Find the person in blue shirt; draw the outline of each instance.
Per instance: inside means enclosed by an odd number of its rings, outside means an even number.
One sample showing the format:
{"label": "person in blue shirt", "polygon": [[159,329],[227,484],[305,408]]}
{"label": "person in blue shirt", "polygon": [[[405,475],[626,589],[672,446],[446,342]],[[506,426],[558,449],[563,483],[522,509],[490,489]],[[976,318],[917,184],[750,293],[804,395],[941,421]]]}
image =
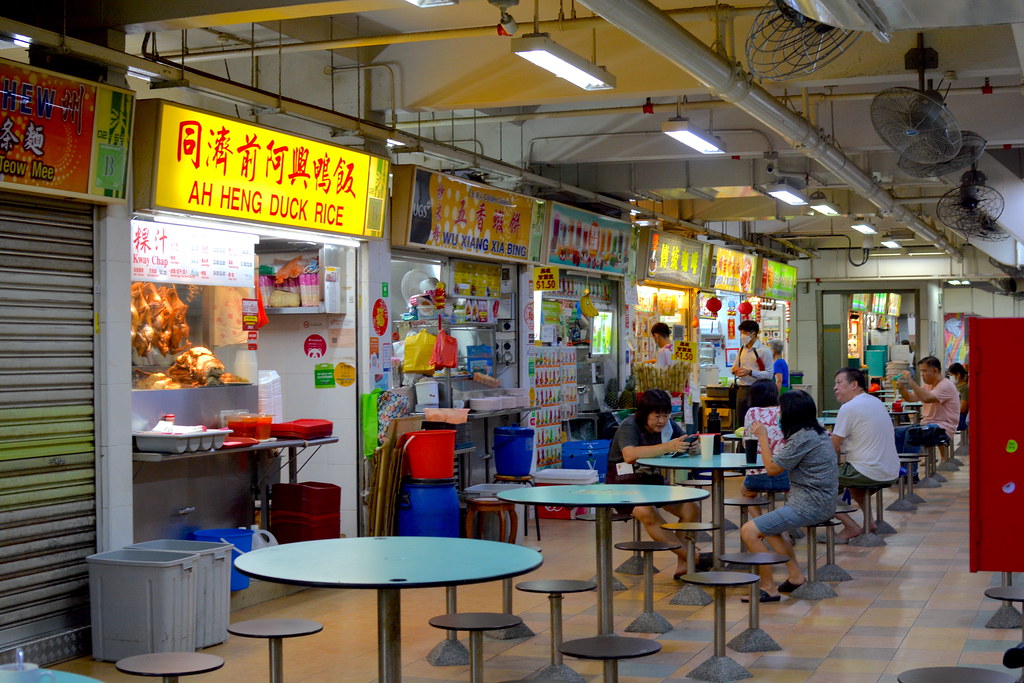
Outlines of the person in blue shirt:
{"label": "person in blue shirt", "polygon": [[788,363],[782,356],[785,346],[783,341],[777,338],[773,338],[767,343],[774,359],[773,368],[774,378],[780,394],[790,389],[790,375]]}

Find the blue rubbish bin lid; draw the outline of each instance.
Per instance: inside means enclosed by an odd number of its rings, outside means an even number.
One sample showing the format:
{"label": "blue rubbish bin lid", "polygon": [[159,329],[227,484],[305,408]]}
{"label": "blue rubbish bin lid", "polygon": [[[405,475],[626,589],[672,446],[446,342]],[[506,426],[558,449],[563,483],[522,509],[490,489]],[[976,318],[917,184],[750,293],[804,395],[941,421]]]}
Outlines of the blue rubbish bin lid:
{"label": "blue rubbish bin lid", "polygon": [[504,426],[494,428],[494,434],[508,436],[533,436],[534,431],[532,428],[528,428],[513,426]]}

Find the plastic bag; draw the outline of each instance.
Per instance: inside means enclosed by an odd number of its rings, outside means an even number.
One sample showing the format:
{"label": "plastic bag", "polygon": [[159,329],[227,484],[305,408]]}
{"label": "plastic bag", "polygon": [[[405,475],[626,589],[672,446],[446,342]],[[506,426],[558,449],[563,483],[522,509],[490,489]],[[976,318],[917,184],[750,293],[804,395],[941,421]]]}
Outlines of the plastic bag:
{"label": "plastic bag", "polygon": [[371,393],[360,395],[360,413],[364,444],[364,456],[369,457],[373,454],[377,446],[378,433],[379,427],[377,407],[381,389],[374,389]]}
{"label": "plastic bag", "polygon": [[403,364],[403,373],[414,373],[433,374],[435,367],[431,360],[437,338],[425,329],[406,337]]}
{"label": "plastic bag", "polygon": [[378,423],[378,432],[377,436],[378,442],[383,443],[385,438],[388,427],[393,419],[406,416],[410,412],[408,399],[404,396],[391,391],[384,391],[378,397],[377,403]]}
{"label": "plastic bag", "polygon": [[441,328],[437,336],[431,357],[431,361],[435,368],[455,368],[457,365],[458,351],[458,343],[456,339]]}

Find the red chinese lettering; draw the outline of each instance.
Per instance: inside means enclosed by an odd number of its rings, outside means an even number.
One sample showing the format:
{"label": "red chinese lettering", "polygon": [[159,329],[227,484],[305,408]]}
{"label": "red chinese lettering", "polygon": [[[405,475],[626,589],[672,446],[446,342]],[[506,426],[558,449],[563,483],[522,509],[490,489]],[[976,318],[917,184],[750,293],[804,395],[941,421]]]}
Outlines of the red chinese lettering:
{"label": "red chinese lettering", "polygon": [[436,196],[436,201],[440,202],[444,198],[445,188],[443,181],[439,180],[437,185]]}
{"label": "red chinese lettering", "polygon": [[345,192],[353,197],[357,197],[353,188],[354,184],[354,178],[353,174],[354,168],[354,163],[346,163],[344,159],[340,159],[335,168],[334,174],[336,181],[336,186],[335,193],[338,194]]}
{"label": "red chinese lettering", "polygon": [[291,184],[295,185],[297,179],[302,179],[304,189],[308,186],[309,174],[306,170],[308,163],[309,152],[308,148],[300,146],[292,151],[292,171],[288,176]]}
{"label": "red chinese lettering", "polygon": [[69,88],[65,90],[61,98],[60,104],[61,114],[61,121],[66,122],[71,121],[76,127],[77,135],[82,135],[83,119],[82,111],[86,93],[84,85],[79,85],[77,90]]}
{"label": "red chinese lettering", "polygon": [[505,215],[503,209],[499,209],[494,212],[492,219],[492,226],[496,233],[500,234],[504,234],[504,221]]}
{"label": "red chinese lettering", "polygon": [[191,120],[189,121],[182,121],[179,125],[177,148],[177,161],[181,162],[183,158],[189,160],[197,170],[200,166],[200,157],[202,134],[202,128],[198,121]]}
{"label": "red chinese lettering", "polygon": [[233,153],[229,147],[229,131],[223,127],[219,130],[214,132],[214,140],[212,144],[213,154],[212,153],[213,161],[215,166],[220,166],[222,170],[222,175],[226,175],[228,158],[228,155]]}
{"label": "red chinese lettering", "polygon": [[269,178],[271,170],[277,171],[277,178],[275,182],[279,185],[283,183],[284,156],[290,148],[285,145],[275,147],[273,139],[265,146],[271,154],[267,161],[267,172],[266,174]]}
{"label": "red chinese lettering", "polygon": [[316,183],[316,187],[321,190],[326,194],[329,192],[332,183],[329,170],[330,164],[330,158],[325,152],[322,157],[315,159],[313,163],[314,175]]}
{"label": "red chinese lettering", "polygon": [[147,226],[141,225],[137,225],[133,241],[133,248],[138,252],[149,252],[152,248],[149,241],[149,230]]}
{"label": "red chinese lettering", "polygon": [[467,219],[465,207],[466,202],[465,198],[460,201],[459,207],[455,221],[455,224],[465,226],[467,223]]}
{"label": "red chinese lettering", "polygon": [[517,211],[513,212],[509,222],[509,232],[513,235],[518,235],[519,231],[521,227],[521,213]]}
{"label": "red chinese lettering", "polygon": [[246,143],[238,147],[236,151],[242,154],[241,171],[242,177],[250,181],[254,181],[259,146],[256,134],[250,135],[246,134]]}
{"label": "red chinese lettering", "polygon": [[485,205],[481,204],[474,213],[475,222],[477,230],[482,232],[484,226],[484,222],[486,215],[486,210]]}

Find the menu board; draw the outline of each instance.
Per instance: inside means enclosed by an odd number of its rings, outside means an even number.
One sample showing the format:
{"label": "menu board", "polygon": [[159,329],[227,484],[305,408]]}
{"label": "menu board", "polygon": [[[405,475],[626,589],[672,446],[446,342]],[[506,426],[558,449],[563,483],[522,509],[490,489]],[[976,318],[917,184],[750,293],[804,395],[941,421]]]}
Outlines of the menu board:
{"label": "menu board", "polygon": [[852,295],[850,309],[853,311],[866,312],[868,309],[868,303],[870,295],[866,293],[856,293]]}
{"label": "menu board", "polygon": [[888,315],[898,317],[900,314],[902,299],[901,295],[893,293],[889,293],[888,306]]}
{"label": "menu board", "polygon": [[767,259],[762,259],[761,277],[757,292],[761,296],[779,299],[794,299],[796,290],[796,267]]}
{"label": "menu board", "polygon": [[716,246],[710,280],[710,287],[717,290],[749,294],[753,294],[753,275],[755,268],[756,256]]}
{"label": "menu board", "polygon": [[549,248],[547,262],[551,264],[619,274],[624,274],[628,266],[629,244],[633,227],[627,222],[553,202],[548,222]]}
{"label": "menu board", "polygon": [[139,281],[218,286],[249,287],[254,286],[254,245],[257,238],[246,234],[153,222],[133,220],[131,224],[131,281]]}
{"label": "menu board", "polygon": [[701,280],[701,269],[704,263],[704,255],[707,245],[668,233],[654,230],[646,230],[641,236],[641,248],[637,277],[647,283],[653,283],[687,287],[699,287]]}
{"label": "menu board", "polygon": [[871,312],[875,314],[886,314],[888,310],[887,293],[874,293],[872,299]]}

